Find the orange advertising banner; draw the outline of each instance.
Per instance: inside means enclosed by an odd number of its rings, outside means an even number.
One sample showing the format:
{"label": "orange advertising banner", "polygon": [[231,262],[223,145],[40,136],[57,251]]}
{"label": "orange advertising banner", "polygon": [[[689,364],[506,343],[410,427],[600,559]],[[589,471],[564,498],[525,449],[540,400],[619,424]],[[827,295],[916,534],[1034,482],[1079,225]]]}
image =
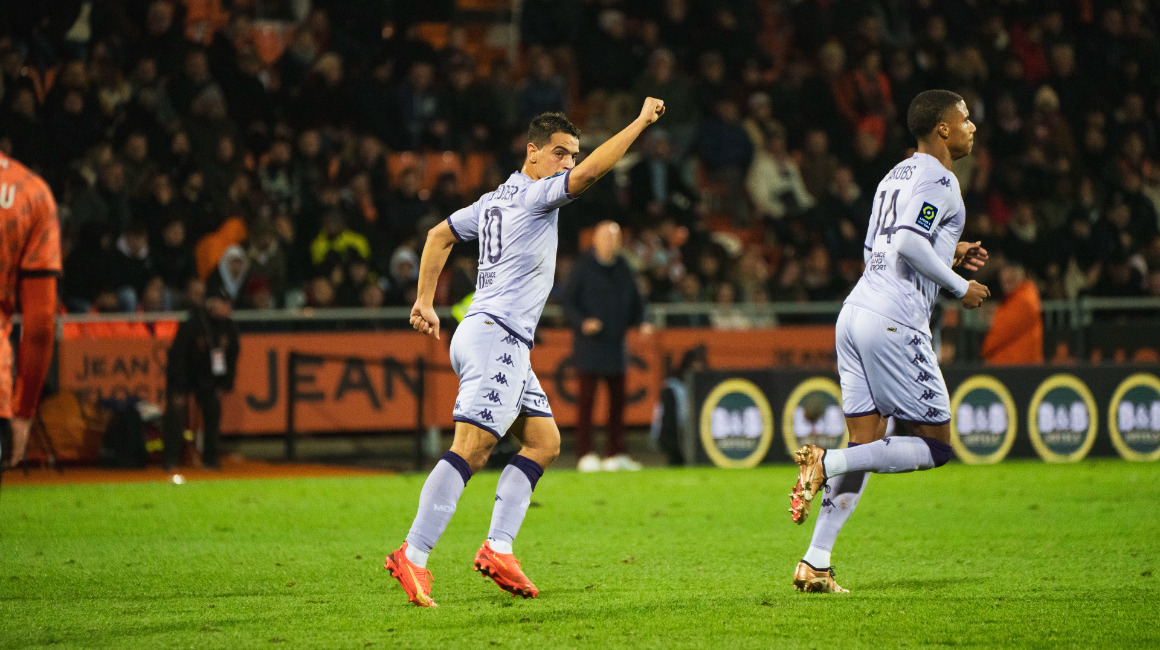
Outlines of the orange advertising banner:
{"label": "orange advertising banner", "polygon": [[58,376],[61,389],[73,391],[81,403],[90,403],[108,399],[120,400],[137,399],[160,404],[164,403],[166,361],[170,340],[147,338],[97,338],[93,339],[62,339],[58,346]]}
{"label": "orange advertising banner", "polygon": [[[419,423],[418,398],[423,395],[423,424],[449,428],[458,382],[450,368],[448,335],[439,341],[411,331],[243,334],[235,389],[223,402],[223,432],[234,434],[278,434],[288,430],[291,395],[294,403],[293,424],[298,432],[412,431]],[[795,366],[834,368],[834,330],[832,326],[789,326],[774,329],[735,331],[700,329],[665,329],[647,337],[634,332],[628,336],[627,408],[624,421],[631,426],[648,425],[666,374],[679,365],[686,352],[701,348],[710,368],[743,369]],[[61,388],[73,391],[83,401],[136,398],[164,405],[166,339],[81,339],[60,341],[59,368]],[[531,361],[560,427],[575,426],[577,384],[572,357],[572,332],[560,328],[540,330]],[[608,414],[604,387],[598,387],[593,420],[600,427]],[[294,375],[290,375],[291,354],[295,360]]]}

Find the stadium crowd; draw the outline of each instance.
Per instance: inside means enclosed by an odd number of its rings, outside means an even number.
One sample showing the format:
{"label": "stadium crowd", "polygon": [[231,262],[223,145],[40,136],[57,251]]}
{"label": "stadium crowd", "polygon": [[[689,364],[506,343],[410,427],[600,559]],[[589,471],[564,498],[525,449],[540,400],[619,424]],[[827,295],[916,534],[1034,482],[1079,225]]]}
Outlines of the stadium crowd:
{"label": "stadium crowd", "polygon": [[[519,18],[519,56],[491,45],[451,1],[433,2],[434,21],[407,3],[288,0],[72,0],[50,3],[6,3],[0,10],[0,149],[42,173],[57,194],[66,257],[61,299],[68,311],[152,311],[180,307],[187,292],[205,282],[244,309],[411,305],[425,229],[498,185],[523,158],[526,122],[541,111],[563,110],[584,129],[583,146],[599,142],[630,118],[646,95],[665,99],[666,118],[615,172],[617,182],[600,184],[562,214],[558,278],[567,278],[586,229],[606,218],[623,224],[626,254],[650,302],[739,302],[840,300],[861,274],[863,242],[876,183],[914,144],[905,127],[906,106],[919,90],[940,86],[962,93],[978,126],[975,153],[956,166],[968,208],[966,240],[982,240],[993,255],[1019,261],[1045,297],[1160,295],[1160,10],[1151,2],[911,0],[793,2],[786,0],[524,0]],[[473,291],[475,249],[459,246],[437,301],[451,305]],[[760,324],[724,307],[712,324],[725,328]]]}

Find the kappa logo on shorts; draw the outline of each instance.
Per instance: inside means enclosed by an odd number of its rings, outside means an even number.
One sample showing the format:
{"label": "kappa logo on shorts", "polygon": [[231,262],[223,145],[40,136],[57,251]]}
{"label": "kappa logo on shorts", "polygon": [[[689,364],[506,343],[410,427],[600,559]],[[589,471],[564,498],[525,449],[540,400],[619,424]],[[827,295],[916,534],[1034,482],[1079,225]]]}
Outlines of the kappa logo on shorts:
{"label": "kappa logo on shorts", "polygon": [[914,358],[910,363],[917,365],[927,362],[925,358],[922,354],[916,354]]}
{"label": "kappa logo on shorts", "polygon": [[938,395],[932,390],[926,390],[917,398],[920,400],[928,400],[933,399]]}
{"label": "kappa logo on shorts", "polygon": [[514,335],[509,334],[504,338],[500,341],[507,344],[516,345],[520,342]]}
{"label": "kappa logo on shorts", "polygon": [[939,417],[941,412],[939,410],[932,407],[927,410],[924,416],[926,418],[932,418]]}
{"label": "kappa logo on shorts", "polygon": [[933,380],[934,376],[922,370],[916,378],[915,382],[923,382]]}
{"label": "kappa logo on shorts", "polygon": [[484,398],[492,402],[497,404],[501,404],[501,400],[500,396],[497,391],[492,390],[484,395]]}
{"label": "kappa logo on shorts", "polygon": [[833,501],[829,498],[824,498],[821,504],[823,508],[826,507],[833,507],[834,505]]}
{"label": "kappa logo on shorts", "polygon": [[491,423],[494,423],[494,419],[490,410],[486,409],[481,409],[477,414],[480,420]]}
{"label": "kappa logo on shorts", "polygon": [[933,205],[927,202],[924,202],[915,223],[920,227],[929,232],[931,229],[938,212],[938,209]]}
{"label": "kappa logo on shorts", "polygon": [[454,410],[458,411],[459,410],[461,409],[460,401],[457,399],[455,402],[454,406]]}
{"label": "kappa logo on shorts", "polygon": [[505,375],[501,372],[497,372],[491,379],[497,383],[503,385],[509,385]]}
{"label": "kappa logo on shorts", "polygon": [[510,354],[503,354],[494,361],[501,362],[509,366],[514,367],[514,363],[512,358]]}
{"label": "kappa logo on shorts", "polygon": [[920,338],[919,338],[916,334],[908,344],[911,345],[921,345],[922,342]]}

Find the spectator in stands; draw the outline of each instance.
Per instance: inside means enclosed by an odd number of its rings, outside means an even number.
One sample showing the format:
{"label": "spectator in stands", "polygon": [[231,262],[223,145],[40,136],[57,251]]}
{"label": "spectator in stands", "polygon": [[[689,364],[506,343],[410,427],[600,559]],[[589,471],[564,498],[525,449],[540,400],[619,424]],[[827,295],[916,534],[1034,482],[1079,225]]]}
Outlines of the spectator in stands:
{"label": "spectator in stands", "polygon": [[[380,212],[382,216],[380,223],[383,239],[388,246],[396,245],[417,231],[417,224],[431,209],[429,203],[422,195],[422,178],[417,167],[409,167],[402,172],[398,180],[398,185],[390,194],[385,206]],[[451,215],[438,215],[444,218]]]}
{"label": "spectator in stands", "polygon": [[397,135],[392,147],[402,150],[413,150],[430,145],[439,140],[441,134],[435,132],[431,129],[439,117],[439,96],[435,89],[434,66],[426,61],[417,61],[412,64],[405,83],[401,84],[397,90],[395,111],[400,118],[403,129]]}
{"label": "spectator in stands", "polygon": [[699,200],[696,190],[686,184],[681,170],[674,159],[674,150],[668,133],[661,128],[648,133],[645,145],[645,156],[629,170],[629,203],[634,215],[643,224],[654,224],[665,218],[672,218],[685,225],[691,225],[695,218],[695,209]]}
{"label": "spectator in stands", "polygon": [[519,113],[521,122],[530,121],[533,117],[542,113],[556,111],[565,113],[568,109],[567,91],[565,80],[557,73],[555,64],[551,57],[545,54],[534,58],[530,63],[532,73],[515,88],[519,98]]}
{"label": "spectator in stands", "polygon": [[113,265],[113,238],[109,230],[101,223],[93,221],[80,225],[75,244],[65,258],[61,283],[62,300],[70,312],[88,312],[93,306],[99,292],[110,287],[108,271]]}
{"label": "spectator in stands", "polygon": [[729,209],[735,221],[740,222],[747,220],[747,208],[742,191],[746,172],[753,157],[753,147],[748,135],[740,120],[740,113],[736,102],[731,99],[721,99],[714,105],[713,116],[703,122],[697,138],[696,151],[707,173],[714,181],[722,184]]}
{"label": "spectator in stands", "polygon": [[1015,261],[1005,260],[1001,264],[999,273],[1003,299],[994,309],[990,327],[982,345],[982,354],[985,362],[990,365],[1034,364],[1042,363],[1044,358],[1043,341],[1043,323],[1039,292],[1035,282],[1028,278],[1022,265]]}
{"label": "spectator in stands", "polygon": [[249,269],[249,259],[240,245],[231,245],[225,250],[215,270],[206,283],[206,289],[207,295],[212,295],[229,299],[231,307],[240,306],[243,298],[242,288],[245,284]]}
{"label": "spectator in stands", "polygon": [[120,161],[111,159],[101,165],[95,185],[81,192],[75,197],[71,206],[71,227],[77,228],[89,221],[96,221],[112,232],[118,233],[131,222],[131,212],[126,189],[124,167]]}
{"label": "spectator in stands", "polygon": [[344,263],[356,255],[370,260],[371,252],[370,244],[366,237],[347,227],[343,213],[339,210],[330,210],[324,215],[322,223],[322,229],[311,245],[311,257],[313,265],[317,268],[321,267],[336,256],[340,263]]}
{"label": "spectator in stands", "polygon": [[716,290],[713,302],[715,307],[709,316],[711,325],[714,329],[725,330],[742,330],[752,327],[751,321],[736,305],[736,290],[733,284],[727,282],[719,285]]}
{"label": "spectator in stands", "polygon": [[810,129],[805,136],[805,142],[799,166],[803,183],[807,192],[813,197],[823,196],[833,177],[835,171],[840,164],[837,156],[830,152],[829,143],[829,135],[823,129]]}
{"label": "spectator in stands", "polygon": [[247,253],[249,264],[249,273],[251,277],[260,277],[265,281],[267,291],[271,294],[274,304],[280,304],[288,282],[287,258],[276,234],[274,224],[267,220],[262,219],[257,221],[251,230]]}
{"label": "spectator in stands", "polygon": [[183,293],[190,278],[196,275],[196,265],[192,248],[187,241],[185,221],[179,216],[175,215],[165,221],[161,229],[161,235],[157,245],[152,245],[154,268],[162,278],[170,296],[169,301],[175,305],[177,297]]}
{"label": "spectator in stands", "polygon": [[648,65],[644,72],[636,81],[632,93],[637,104],[647,97],[663,98],[665,102],[665,130],[671,134],[671,142],[677,157],[682,157],[691,145],[697,128],[698,113],[696,100],[688,82],[678,67],[675,55],[668,49],[662,47],[653,51],[648,60]]}
{"label": "spectator in stands", "polygon": [[112,267],[106,272],[111,276],[113,285],[117,292],[119,306],[123,312],[136,312],[139,296],[148,281],[155,273],[150,253],[148,232],[143,223],[135,222],[128,227],[115,243]]}
{"label": "spectator in stands", "polygon": [[763,149],[758,151],[748,172],[746,185],[759,217],[777,222],[784,218],[799,216],[814,205],[815,199],[806,188],[799,168],[787,148],[786,135],[783,128],[775,127],[765,134]]}

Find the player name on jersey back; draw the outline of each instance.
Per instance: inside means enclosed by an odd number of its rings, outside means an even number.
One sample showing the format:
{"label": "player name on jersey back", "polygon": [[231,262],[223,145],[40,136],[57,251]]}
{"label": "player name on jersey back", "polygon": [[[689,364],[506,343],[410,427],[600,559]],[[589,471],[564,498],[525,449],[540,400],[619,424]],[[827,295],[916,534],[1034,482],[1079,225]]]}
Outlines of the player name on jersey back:
{"label": "player name on jersey back", "polygon": [[916,153],[890,170],[878,185],[874,198],[864,246],[867,252],[865,272],[845,301],[877,313],[929,335],[929,320],[940,288],[937,283],[917,272],[898,252],[898,233],[904,230],[921,235],[932,247],[937,257],[949,267],[965,221],[965,210],[957,179],[935,158],[926,154]]}

